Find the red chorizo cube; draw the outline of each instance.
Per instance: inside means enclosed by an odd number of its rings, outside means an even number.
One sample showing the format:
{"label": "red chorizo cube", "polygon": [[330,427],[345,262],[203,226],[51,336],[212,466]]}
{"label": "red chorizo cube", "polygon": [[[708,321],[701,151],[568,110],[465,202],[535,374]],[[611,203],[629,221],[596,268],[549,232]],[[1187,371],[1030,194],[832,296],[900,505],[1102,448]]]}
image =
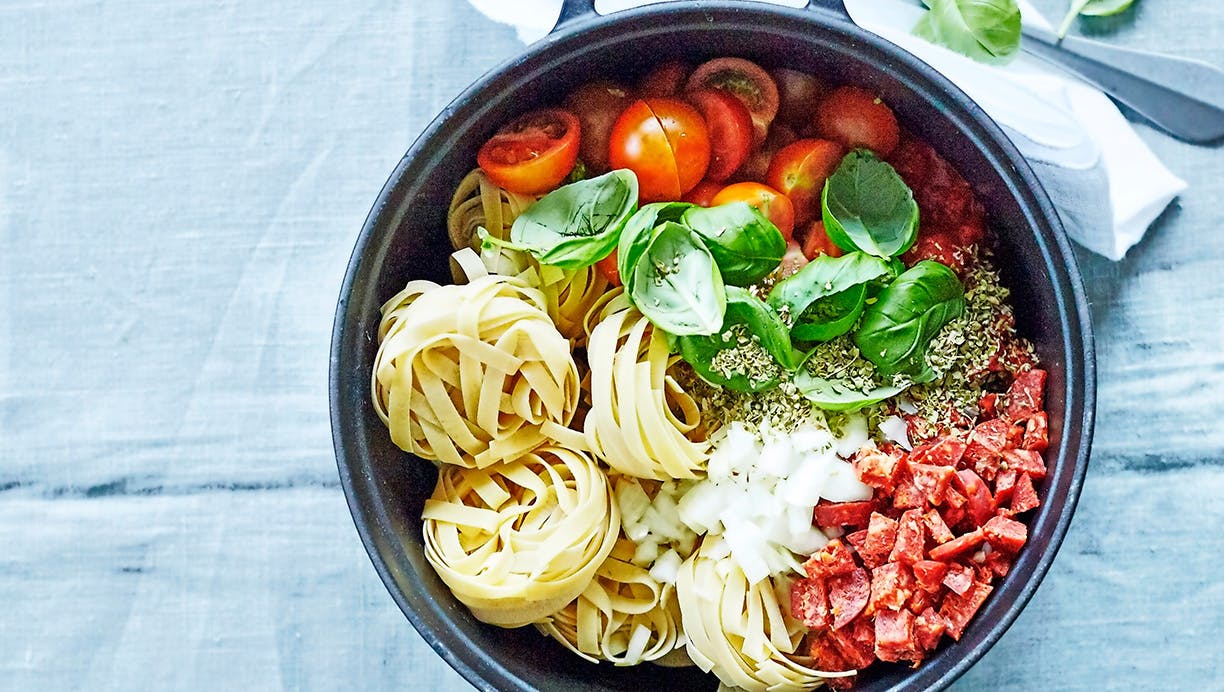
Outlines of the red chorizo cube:
{"label": "red chorizo cube", "polygon": [[1017,478],[1019,474],[1015,470],[1007,469],[999,472],[995,479],[994,494],[995,500],[998,506],[1002,506],[1008,502],[1012,496]]}
{"label": "red chorizo cube", "polygon": [[930,559],[945,562],[949,562],[981,545],[985,540],[983,530],[979,528],[960,536],[948,542],[932,548],[929,552]]}
{"label": "red chorizo cube", "polygon": [[1014,554],[1022,548],[1027,539],[1027,528],[1023,523],[1001,516],[995,516],[985,523],[982,528],[986,540],[994,549]]}
{"label": "red chorizo cube", "polygon": [[1024,449],[1013,449],[1004,451],[1002,457],[1007,468],[1022,473],[1027,473],[1033,481],[1045,478],[1047,471],[1044,461],[1040,453],[1032,450]]}
{"label": "red chorizo cube", "polygon": [[866,527],[874,505],[871,500],[847,502],[831,503],[823,500],[814,507],[814,525],[822,527],[847,527],[861,528]]}
{"label": "red chorizo cube", "polygon": [[799,578],[791,584],[791,613],[794,618],[800,621],[810,629],[816,629],[828,627],[831,623],[828,602],[824,580]]}
{"label": "red chorizo cube", "polygon": [[948,589],[957,594],[963,594],[971,587],[974,580],[974,570],[969,566],[962,564],[950,564],[942,582]]}
{"label": "red chorizo cube", "polygon": [[1010,507],[1013,514],[1018,514],[1038,507],[1040,503],[1036,492],[1033,485],[1031,477],[1027,474],[1021,473],[1017,480]]}
{"label": "red chorizo cube", "polygon": [[863,557],[863,551],[866,545],[867,533],[866,528],[845,534],[842,538],[864,562],[869,568],[870,566]]}
{"label": "red chorizo cube", "polygon": [[996,418],[998,414],[998,408],[999,394],[991,392],[983,395],[980,399],[978,405],[980,419],[984,421]]}
{"label": "red chorizo cube", "polygon": [[994,419],[977,424],[969,434],[966,449],[963,455],[961,467],[973,468],[980,473],[985,469],[989,474],[989,469],[996,468],[1002,451],[1008,447],[1007,440],[1010,424],[1006,419]]}
{"label": "red chorizo cube", "polygon": [[991,581],[995,577],[1006,577],[1011,567],[1013,559],[1012,554],[996,550],[985,555],[983,562],[979,571],[979,577],[984,581]]}
{"label": "red chorizo cube", "polygon": [[898,527],[897,521],[877,512],[871,515],[867,531],[866,542],[860,551],[860,556],[868,567],[874,568],[884,563],[892,551],[895,544]]}
{"label": "red chorizo cube", "polygon": [[877,449],[864,449],[857,454],[854,464],[858,476],[861,482],[885,493],[892,493],[896,486],[897,480],[903,468],[902,459],[898,454],[890,454]]}
{"label": "red chorizo cube", "polygon": [[809,642],[808,654],[813,660],[813,665],[815,669],[826,672],[840,672],[850,670],[854,670],[840,653],[829,636],[820,635],[811,638]]}
{"label": "red chorizo cube", "polygon": [[869,614],[876,613],[888,609],[898,609],[904,607],[906,603],[912,594],[914,586],[914,579],[905,566],[898,563],[891,562],[872,569],[871,578],[870,600],[865,611]]}
{"label": "red chorizo cube", "polygon": [[912,564],[923,558],[925,542],[924,523],[922,510],[912,509],[903,513],[898,523],[898,527],[894,546],[888,558],[889,562],[901,562],[907,564]]}
{"label": "red chorizo cube", "polygon": [[937,593],[940,589],[944,578],[948,571],[948,567],[946,563],[930,560],[922,560],[913,564],[912,569],[917,585],[922,589],[931,593]]}
{"label": "red chorizo cube", "polygon": [[808,577],[813,579],[824,578],[848,574],[857,568],[853,555],[840,539],[832,539],[819,551],[813,554],[803,565],[804,570]]}
{"label": "red chorizo cube", "polygon": [[1048,447],[1048,415],[1043,411],[1039,411],[1028,419],[1025,425],[1025,432],[1021,444],[1022,448],[1039,452],[1044,452]]}
{"label": "red chorizo cube", "polygon": [[907,609],[897,611],[883,611],[876,615],[874,631],[875,637],[875,654],[881,661],[915,661],[921,659],[921,650],[914,633],[914,616]]}
{"label": "red chorizo cube", "polygon": [[915,618],[914,627],[915,638],[923,651],[930,652],[936,648],[945,631],[946,627],[944,620],[934,609],[928,607]]}
{"label": "red chorizo cube", "polygon": [[967,498],[966,508],[975,525],[980,526],[994,516],[997,508],[994,500],[986,484],[978,474],[968,468],[957,472],[951,483]]}
{"label": "red chorizo cube", "polygon": [[947,489],[956,471],[954,467],[949,465],[941,466],[922,464],[911,464],[910,468],[914,485],[926,502],[932,505],[938,505],[942,503]]}
{"label": "red chorizo cube", "polygon": [[936,605],[937,599],[937,595],[920,588],[914,588],[912,593],[906,604],[906,608],[912,613],[917,614],[929,607]]}
{"label": "red chorizo cube", "polygon": [[1044,370],[1034,368],[1018,374],[1011,384],[1007,394],[1007,406],[1005,410],[1005,416],[1014,421],[1022,420],[1028,418],[1042,410],[1044,390],[1047,374]]}
{"label": "red chorizo cube", "polygon": [[849,623],[862,612],[867,605],[871,592],[870,578],[864,569],[857,568],[849,574],[830,578],[827,582],[830,613],[833,618],[832,628],[837,631]]}
{"label": "red chorizo cube", "polygon": [[934,509],[930,509],[924,515],[924,520],[926,527],[927,533],[936,544],[940,544],[945,543],[953,539],[954,535],[949,528],[943,517]]}
{"label": "red chorizo cube", "polygon": [[892,498],[892,505],[895,509],[902,510],[923,507],[926,503],[925,493],[920,489],[912,476],[905,475],[898,482]]}
{"label": "red chorizo cube", "polygon": [[834,646],[844,659],[848,665],[855,669],[863,669],[875,662],[874,641],[874,628],[869,618],[860,618],[843,628],[830,631],[828,635]]}
{"label": "red chorizo cube", "polygon": [[950,435],[946,435],[924,444],[918,446],[909,454],[909,463],[911,467],[915,464],[938,466],[954,466],[960,461],[966,450],[967,446],[965,442],[957,437]]}
{"label": "red chorizo cube", "polygon": [[959,640],[967,624],[985,601],[993,589],[988,583],[980,582],[974,582],[970,588],[962,595],[950,593],[944,598],[939,611],[945,622],[947,628],[946,633],[955,640]]}

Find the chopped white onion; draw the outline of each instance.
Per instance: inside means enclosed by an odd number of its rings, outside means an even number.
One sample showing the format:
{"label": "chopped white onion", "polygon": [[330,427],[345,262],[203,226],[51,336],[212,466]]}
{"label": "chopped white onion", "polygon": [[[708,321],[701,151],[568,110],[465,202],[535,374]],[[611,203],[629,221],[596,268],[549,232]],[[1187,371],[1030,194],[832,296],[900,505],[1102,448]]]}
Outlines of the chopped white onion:
{"label": "chopped white onion", "polygon": [[880,432],[888,439],[907,451],[912,449],[908,436],[908,426],[904,420],[898,416],[894,415],[883,419],[878,425]]}

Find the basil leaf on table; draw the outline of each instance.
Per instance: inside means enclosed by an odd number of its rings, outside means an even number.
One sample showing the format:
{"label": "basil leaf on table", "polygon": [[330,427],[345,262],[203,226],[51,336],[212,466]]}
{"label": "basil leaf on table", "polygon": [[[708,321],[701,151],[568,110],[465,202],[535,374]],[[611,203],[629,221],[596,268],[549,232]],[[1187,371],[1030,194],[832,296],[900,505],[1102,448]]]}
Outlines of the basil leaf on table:
{"label": "basil leaf on table", "polygon": [[686,210],[696,206],[685,202],[657,202],[644,205],[633,214],[625,224],[621,232],[617,249],[617,268],[627,293],[631,293],[633,274],[633,268],[653,237],[656,227],[667,221],[679,221]]}
{"label": "basil leaf on table", "polygon": [[849,331],[863,311],[869,282],[884,277],[892,277],[893,270],[889,262],[862,252],[852,252],[840,257],[819,255],[793,275],[777,283],[768,295],[768,304],[778,312],[788,311],[791,316],[791,337],[802,341],[826,341]]}
{"label": "basil leaf on table", "polygon": [[856,149],[845,156],[835,171],[826,182],[822,194],[822,216],[826,231],[834,244],[846,251],[858,250],[886,259],[903,253],[916,241],[918,226],[918,206],[910,189],[892,167],[867,149]]}
{"label": "basil leaf on table", "polygon": [[726,306],[726,292],[720,273],[711,255],[702,242],[686,227],[674,222],[665,222],[653,231],[653,237],[632,269],[632,283],[629,296],[636,307],[657,327],[677,336],[711,334],[721,330]]}
{"label": "basil leaf on table", "polygon": [[608,255],[616,245],[623,227],[635,210],[638,193],[638,183],[635,175],[629,170],[618,170],[593,178],[572,183],[554,190],[526,209],[513,223],[508,243],[485,237],[485,241],[529,252],[542,263],[568,269],[575,269],[591,265]]}
{"label": "basil leaf on table", "polygon": [[1060,39],[1065,37],[1075,19],[1080,16],[1092,16],[1096,17],[1111,16],[1124,12],[1134,4],[1136,0],[1072,0],[1070,8],[1058,30],[1057,34]]}
{"label": "basil leaf on table", "polygon": [[929,10],[914,28],[913,33],[921,38],[945,47],[980,62],[993,63],[1005,62],[1018,52],[1021,39],[1021,14],[1016,0],[923,0]]}
{"label": "basil leaf on table", "polygon": [[[792,349],[787,329],[780,319],[764,302],[743,288],[728,286],[726,290],[726,310],[721,330],[715,334],[682,336],[677,339],[680,353],[699,375],[708,381],[740,392],[757,392],[776,386],[780,380],[783,370],[797,368],[799,357]],[[731,370],[718,359],[721,352],[740,350],[738,331],[755,340],[755,344],[773,359],[774,363],[750,362],[741,363],[742,368]],[[744,329],[736,330],[737,325]]]}
{"label": "basil leaf on table", "polygon": [[727,285],[746,286],[761,280],[778,266],[786,250],[786,240],[778,229],[758,210],[743,201],[707,208],[695,206],[684,212],[681,222],[699,235],[716,262]]}
{"label": "basil leaf on table", "polygon": [[860,326],[853,337],[863,356],[874,364],[879,372],[887,377],[899,374],[907,375],[916,383],[930,381],[936,377],[924,360],[931,341],[946,324],[962,314],[965,308],[964,289],[958,277],[951,269],[935,261],[925,260],[916,264],[880,293],[875,302],[864,310]]}
{"label": "basil leaf on table", "polygon": [[802,395],[818,407],[828,411],[854,411],[879,403],[904,391],[907,387],[887,386],[878,387],[865,392],[859,391],[842,382],[818,377],[806,371],[801,371],[792,379]]}

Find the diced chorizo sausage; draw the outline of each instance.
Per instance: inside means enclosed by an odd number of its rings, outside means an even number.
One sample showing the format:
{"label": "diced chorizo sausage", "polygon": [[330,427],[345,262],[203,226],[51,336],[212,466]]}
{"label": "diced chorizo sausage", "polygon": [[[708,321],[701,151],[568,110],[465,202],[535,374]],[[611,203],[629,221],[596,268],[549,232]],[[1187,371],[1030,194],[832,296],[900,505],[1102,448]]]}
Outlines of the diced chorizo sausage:
{"label": "diced chorizo sausage", "polygon": [[923,558],[925,543],[925,536],[923,514],[921,510],[912,509],[904,512],[899,521],[894,547],[888,558],[889,562],[900,562],[906,564],[912,564]]}
{"label": "diced chorizo sausage", "polygon": [[909,464],[920,464],[936,466],[955,466],[962,459],[967,447],[965,442],[957,437],[950,435],[940,437],[917,447],[909,455]]}
{"label": "diced chorizo sausage", "polygon": [[954,538],[954,534],[952,533],[944,519],[936,509],[930,509],[924,515],[924,521],[927,529],[927,533],[936,544],[946,543]]}
{"label": "diced chorizo sausage", "polygon": [[997,505],[1001,507],[1008,503],[1012,496],[1017,478],[1019,474],[1014,469],[1007,469],[999,472],[995,479],[994,497]]}
{"label": "diced chorizo sausage", "polygon": [[969,566],[962,564],[950,564],[942,582],[951,592],[958,594],[963,594],[971,587],[974,580],[974,570]]}
{"label": "diced chorizo sausage", "polygon": [[890,454],[878,449],[864,449],[857,454],[854,464],[858,476],[861,482],[877,490],[891,494],[894,490],[899,476],[903,468],[901,455],[895,454]]}
{"label": "diced chorizo sausage", "polygon": [[[854,669],[841,654],[831,638],[823,635],[810,638],[808,654],[813,660],[813,665],[815,669],[826,672],[841,672]],[[846,678],[835,678],[840,680]]]}
{"label": "diced chorizo sausage", "polygon": [[1013,421],[1027,419],[1042,410],[1044,390],[1047,374],[1045,370],[1034,368],[1017,374],[1010,387],[1007,394],[1007,406],[1005,410],[1005,416]]}
{"label": "diced chorizo sausage", "polygon": [[926,502],[932,505],[940,505],[943,501],[946,490],[956,472],[953,466],[939,466],[923,464],[911,464],[910,469],[912,474],[913,484]]}
{"label": "diced chorizo sausage", "polygon": [[929,554],[930,559],[945,562],[949,562],[981,545],[985,540],[983,531],[979,528],[931,549]]}
{"label": "diced chorizo sausage", "polygon": [[996,551],[1000,550],[1008,553],[1015,554],[1022,548],[1027,539],[1027,528],[1023,523],[1001,516],[995,516],[985,523],[982,528],[986,540]]}
{"label": "diced chorizo sausage", "polygon": [[914,585],[914,579],[905,566],[898,563],[889,562],[874,569],[871,574],[871,593],[866,612],[871,614],[890,609],[894,610],[904,607],[913,591]]}
{"label": "diced chorizo sausage", "polygon": [[827,595],[824,580],[800,578],[791,583],[791,612],[793,617],[801,622],[810,629],[816,629],[828,627],[831,623]]}
{"label": "diced chorizo sausage", "polygon": [[884,563],[892,552],[896,539],[898,527],[897,521],[879,513],[873,513],[870,518],[864,547],[859,551],[860,556],[868,567],[874,568]]}
{"label": "diced chorizo sausage", "polygon": [[856,619],[846,627],[830,631],[828,636],[847,663],[855,669],[862,669],[867,667],[875,660],[874,649],[874,628],[870,619],[865,617]]}
{"label": "diced chorizo sausage", "polygon": [[870,516],[873,510],[873,504],[871,500],[849,502],[831,503],[822,500],[814,509],[814,524],[821,527],[847,527],[862,528],[866,527]]}
{"label": "diced chorizo sausage", "polygon": [[988,583],[980,582],[974,582],[970,588],[963,594],[950,593],[944,598],[939,611],[945,622],[947,634],[955,640],[959,640],[962,635],[967,624],[984,602],[993,589]]}
{"label": "diced chorizo sausage", "polygon": [[975,526],[980,526],[996,514],[996,504],[986,484],[978,474],[968,469],[961,469],[953,479],[953,484],[967,499],[966,509]]}
{"label": "diced chorizo sausage", "polygon": [[990,420],[996,418],[998,414],[998,408],[999,394],[991,392],[983,395],[978,402],[979,416],[982,421]]}
{"label": "diced chorizo sausage", "polygon": [[1027,473],[1021,473],[1017,480],[1011,503],[1011,510],[1013,514],[1018,514],[1038,507],[1040,503],[1031,478]]}
{"label": "diced chorizo sausage", "polygon": [[964,453],[962,466],[973,469],[984,478],[992,478],[997,471],[1003,450],[1008,448],[1008,437],[1010,430],[1010,422],[1000,418],[980,423],[970,432],[966,449]]}
{"label": "diced chorizo sausage", "polygon": [[921,649],[914,635],[914,616],[906,609],[896,611],[884,611],[877,614],[874,623],[875,645],[875,654],[881,661],[915,661],[921,659]]}
{"label": "diced chorizo sausage", "polygon": [[927,608],[915,618],[914,627],[915,638],[922,649],[927,652],[933,651],[937,647],[946,627],[944,620],[933,608]]}
{"label": "diced chorizo sausage", "polygon": [[930,560],[922,560],[913,564],[912,569],[917,585],[922,589],[931,593],[937,593],[943,585],[943,580],[949,569],[946,563]]}
{"label": "diced chorizo sausage", "polygon": [[1032,450],[1022,449],[1011,449],[1003,452],[1003,462],[1008,469],[1029,475],[1032,480],[1040,480],[1045,478],[1047,470],[1040,453]]}
{"label": "diced chorizo sausage", "polygon": [[832,539],[823,548],[812,555],[803,565],[805,572],[810,579],[822,579],[849,574],[855,570],[857,566],[850,551],[840,539]]}
{"label": "diced chorizo sausage", "polygon": [[1025,425],[1025,432],[1021,444],[1022,448],[1039,452],[1044,452],[1048,447],[1048,415],[1043,411],[1039,411],[1028,419]]}
{"label": "diced chorizo sausage", "polygon": [[863,568],[857,568],[849,574],[830,578],[827,582],[830,611],[833,618],[832,628],[837,631],[849,623],[865,609],[870,597],[871,588],[869,575]]}

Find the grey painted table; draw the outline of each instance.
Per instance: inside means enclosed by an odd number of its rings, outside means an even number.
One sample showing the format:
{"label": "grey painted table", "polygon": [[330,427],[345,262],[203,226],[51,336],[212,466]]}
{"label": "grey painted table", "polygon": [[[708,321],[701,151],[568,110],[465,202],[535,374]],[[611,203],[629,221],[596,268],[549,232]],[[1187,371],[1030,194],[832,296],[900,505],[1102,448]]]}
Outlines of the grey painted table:
{"label": "grey painted table", "polygon": [[[385,593],[356,538],[336,478],[327,421],[326,364],[333,302],[356,231],[384,178],[416,134],[470,80],[520,49],[510,30],[482,20],[464,2],[368,0],[344,4],[199,0],[159,3],[28,0],[0,5],[0,689],[464,689],[467,685],[424,645]],[[1190,148],[1145,130],[1141,133],[1192,187],[1123,263],[1082,255],[1098,337],[1101,386],[1095,453],[1078,514],[1059,559],[1032,603],[1001,642],[959,684],[960,689],[1218,688],[1223,685],[1224,507],[1224,327],[1224,165],[1217,150]],[[1095,25],[1114,40],[1224,63],[1224,4],[1143,1],[1135,18]],[[1042,9],[1057,15],[1059,1],[1044,0]]]}

